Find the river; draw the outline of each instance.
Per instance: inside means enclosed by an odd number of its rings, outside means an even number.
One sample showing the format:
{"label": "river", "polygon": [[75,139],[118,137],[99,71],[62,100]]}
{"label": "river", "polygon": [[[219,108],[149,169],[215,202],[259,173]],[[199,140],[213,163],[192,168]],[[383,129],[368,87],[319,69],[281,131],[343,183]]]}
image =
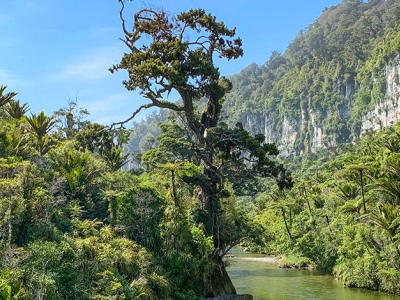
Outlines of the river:
{"label": "river", "polygon": [[341,299],[362,300],[400,300],[400,296],[396,296],[385,293],[352,288],[346,288],[332,276],[315,270],[279,269],[275,263],[264,262],[253,259],[262,257],[262,255],[252,254],[233,249],[232,254],[236,257],[228,259],[229,263],[228,271],[238,294],[252,294],[255,300],[295,300],[299,299],[310,300],[337,300]]}

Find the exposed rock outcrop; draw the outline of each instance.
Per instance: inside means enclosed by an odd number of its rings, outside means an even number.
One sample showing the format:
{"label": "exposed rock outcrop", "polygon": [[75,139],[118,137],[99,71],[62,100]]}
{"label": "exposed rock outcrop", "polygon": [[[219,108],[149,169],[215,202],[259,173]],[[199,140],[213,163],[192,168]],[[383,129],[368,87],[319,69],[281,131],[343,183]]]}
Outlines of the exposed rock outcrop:
{"label": "exposed rock outcrop", "polygon": [[386,67],[386,96],[384,100],[376,105],[374,109],[368,113],[363,119],[361,127],[361,133],[364,133],[368,131],[376,131],[381,129],[384,127],[390,126],[394,124],[400,120],[400,83],[399,85],[400,77],[400,59],[395,63]]}
{"label": "exposed rock outcrop", "polygon": [[[325,147],[335,147],[341,142],[327,134],[326,124],[319,120],[328,118],[333,114],[329,110],[325,111],[312,108],[310,104],[306,102],[306,105],[302,105],[300,109],[300,119],[290,119],[284,115],[280,128],[275,128],[273,120],[276,116],[275,112],[255,113],[245,114],[241,119],[246,129],[253,134],[264,133],[266,143],[277,143],[282,156],[294,156],[299,155],[305,152],[315,152],[318,148]],[[370,131],[375,131],[394,124],[400,120],[400,57],[397,57],[394,62],[386,67],[386,93],[384,99],[375,105],[374,109],[367,113],[363,118],[361,123],[360,134]],[[353,80],[346,83],[338,82],[337,94],[345,99],[344,104],[340,105],[335,113],[345,122],[349,121],[354,95],[358,91]],[[347,138],[349,142],[351,138]]]}

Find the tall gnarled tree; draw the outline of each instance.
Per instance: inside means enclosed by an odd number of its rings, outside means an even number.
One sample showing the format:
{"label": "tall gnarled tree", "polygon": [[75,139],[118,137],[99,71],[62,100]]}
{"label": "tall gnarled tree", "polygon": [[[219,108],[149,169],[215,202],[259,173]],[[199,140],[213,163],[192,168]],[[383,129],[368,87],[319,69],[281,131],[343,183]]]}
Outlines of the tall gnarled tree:
{"label": "tall gnarled tree", "polygon": [[[150,101],[140,106],[127,120],[114,124],[121,125],[133,119],[141,110],[153,107],[165,108],[181,113],[184,117],[184,122],[194,141],[191,149],[197,156],[203,167],[203,174],[197,178],[187,178],[187,181],[199,186],[201,191],[198,195],[202,202],[207,215],[206,233],[213,237],[214,251],[209,255],[215,267],[205,274],[205,295],[230,294],[236,293],[223,266],[221,257],[227,247],[221,237],[220,228],[224,225],[219,222],[221,213],[219,200],[227,194],[223,184],[230,179],[239,179],[242,184],[237,186],[238,191],[247,185],[244,179],[252,180],[256,175],[277,177],[282,188],[291,184],[290,179],[282,166],[276,164],[268,158],[278,153],[274,145],[264,144],[264,137],[253,138],[239,125],[234,129],[228,129],[225,125],[219,126],[223,97],[231,88],[231,82],[220,75],[219,70],[213,62],[217,58],[235,59],[243,55],[241,38],[235,37],[235,29],[230,29],[222,22],[217,22],[216,18],[202,9],[193,9],[173,17],[164,11],[146,8],[134,13],[134,24],[132,30],[128,29],[123,15],[125,1],[119,0],[121,7],[120,15],[125,36],[123,40],[129,50],[122,58],[121,62],[110,69],[111,72],[123,69],[128,71],[129,79],[123,82],[128,90],[140,89],[141,94]],[[175,102],[166,100],[173,90],[179,94],[181,101]],[[197,109],[196,103],[203,98],[207,101],[202,112]],[[244,176],[239,175],[243,170]]]}

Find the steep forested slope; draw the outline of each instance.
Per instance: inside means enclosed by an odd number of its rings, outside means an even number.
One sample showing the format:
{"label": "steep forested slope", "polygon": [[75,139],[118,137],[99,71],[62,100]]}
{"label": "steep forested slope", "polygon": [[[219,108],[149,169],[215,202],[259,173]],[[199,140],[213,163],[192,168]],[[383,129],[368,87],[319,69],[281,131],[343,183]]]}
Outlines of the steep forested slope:
{"label": "steep forested slope", "polygon": [[[322,146],[334,147],[339,143],[351,141],[368,129],[378,129],[397,121],[397,106],[399,86],[400,14],[400,2],[395,0],[386,1],[378,0],[369,2],[355,1],[343,1],[343,3],[325,10],[318,19],[299,34],[282,55],[275,51],[264,65],[251,65],[238,74],[231,77],[234,89],[228,96],[224,106],[228,122],[233,124],[239,121],[254,133],[263,132],[270,142],[278,142],[286,154],[300,154]],[[376,109],[376,113],[368,113]]]}
{"label": "steep forested slope", "polygon": [[317,161],[314,155],[309,155],[298,164],[294,175],[296,183],[293,189],[284,191],[273,189],[260,195],[253,203],[255,208],[252,212],[254,220],[261,225],[265,246],[256,249],[268,253],[283,254],[282,265],[301,267],[311,262],[318,268],[332,273],[347,286],[389,291],[400,295],[400,184],[400,123],[393,126],[374,133],[367,133],[355,144],[348,144],[346,149],[341,149],[342,153],[321,149]]}

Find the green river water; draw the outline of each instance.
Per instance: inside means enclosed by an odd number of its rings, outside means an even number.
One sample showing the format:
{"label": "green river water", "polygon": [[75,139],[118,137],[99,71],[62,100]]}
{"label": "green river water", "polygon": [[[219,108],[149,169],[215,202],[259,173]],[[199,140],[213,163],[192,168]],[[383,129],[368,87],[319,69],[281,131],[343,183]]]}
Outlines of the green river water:
{"label": "green river water", "polygon": [[235,257],[229,259],[230,265],[228,268],[228,272],[236,288],[238,294],[252,294],[255,300],[284,300],[288,299],[295,300],[299,299],[314,300],[337,300],[341,299],[358,300],[400,300],[400,296],[394,296],[389,294],[352,288],[346,288],[331,275],[327,275],[315,270],[280,269],[275,264],[245,259],[250,258],[263,257],[261,255],[245,253],[238,250],[233,250],[232,253]]}

